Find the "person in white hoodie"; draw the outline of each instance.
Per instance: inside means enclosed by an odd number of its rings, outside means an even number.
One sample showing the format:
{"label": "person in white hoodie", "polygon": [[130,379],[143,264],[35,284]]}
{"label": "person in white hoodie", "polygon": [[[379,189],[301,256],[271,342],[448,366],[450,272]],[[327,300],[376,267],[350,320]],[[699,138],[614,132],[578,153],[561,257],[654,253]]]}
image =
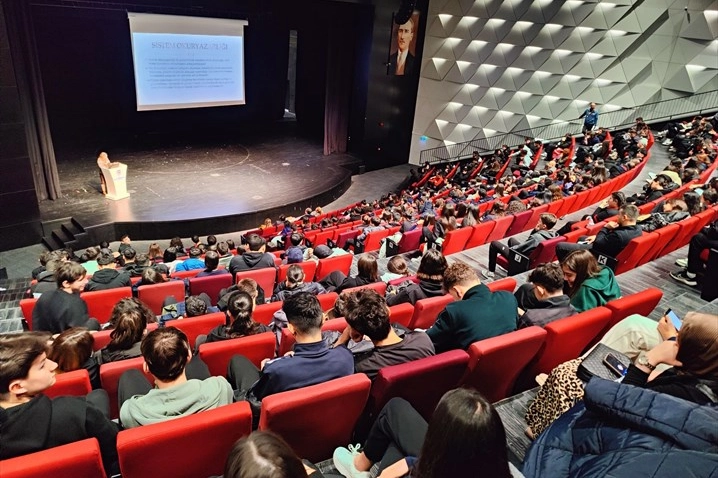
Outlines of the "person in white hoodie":
{"label": "person in white hoodie", "polygon": [[118,402],[120,406],[120,423],[125,429],[160,422],[216,408],[233,403],[233,388],[224,377],[210,376],[205,364],[197,358],[193,359],[187,336],[177,328],[170,327],[156,329],[145,336],[141,345],[141,351],[144,359],[143,370],[153,376],[155,387],[150,384],[139,370],[129,370],[121,376],[118,388]]}

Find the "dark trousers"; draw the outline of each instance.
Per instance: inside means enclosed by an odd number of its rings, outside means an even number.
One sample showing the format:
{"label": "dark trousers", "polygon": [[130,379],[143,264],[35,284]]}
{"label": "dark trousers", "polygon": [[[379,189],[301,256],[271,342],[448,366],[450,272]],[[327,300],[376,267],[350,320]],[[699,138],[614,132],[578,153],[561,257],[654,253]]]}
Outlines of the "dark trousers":
{"label": "dark trousers", "polygon": [[574,251],[579,250],[590,250],[592,246],[589,244],[581,244],[575,243],[563,242],[556,245],[556,254],[559,262],[562,262],[568,254]]}
{"label": "dark trousers", "polygon": [[110,406],[109,399],[108,395],[106,391],[102,389],[93,390],[87,394],[85,398],[87,402],[97,409],[103,413],[108,420],[110,419]]}
{"label": "dark trousers", "polygon": [[227,378],[235,391],[235,398],[240,399],[244,399],[248,390],[259,380],[261,373],[257,367],[246,357],[239,355],[234,355],[230,361]]}
{"label": "dark trousers", "polygon": [[350,247],[354,249],[354,253],[357,254],[362,253],[364,249],[364,242],[356,238],[350,238],[345,241],[344,250],[349,251]]}
{"label": "dark trousers", "polygon": [[705,249],[710,248],[718,248],[718,239],[709,239],[708,235],[702,231],[698,232],[690,241],[688,252],[688,261],[687,270],[691,273],[702,273],[704,268],[704,264],[700,257],[701,252]]}
{"label": "dark trousers", "polygon": [[333,271],[319,282],[326,290],[327,292],[331,292],[336,290],[344,281],[348,277],[341,271]]}
{"label": "dark trousers", "polygon": [[497,256],[500,255],[503,257],[508,259],[510,252],[510,248],[519,245],[521,242],[512,236],[508,241],[508,245],[503,244],[499,241],[492,241],[490,245],[489,252],[489,263],[488,270],[495,273],[496,267]]}
{"label": "dark trousers", "polygon": [[380,462],[379,471],[383,470],[387,467],[408,456],[418,457],[422,448],[428,425],[421,415],[405,400],[400,398],[392,398],[384,407],[378,416],[370,431],[363,450],[367,458],[374,463]]}

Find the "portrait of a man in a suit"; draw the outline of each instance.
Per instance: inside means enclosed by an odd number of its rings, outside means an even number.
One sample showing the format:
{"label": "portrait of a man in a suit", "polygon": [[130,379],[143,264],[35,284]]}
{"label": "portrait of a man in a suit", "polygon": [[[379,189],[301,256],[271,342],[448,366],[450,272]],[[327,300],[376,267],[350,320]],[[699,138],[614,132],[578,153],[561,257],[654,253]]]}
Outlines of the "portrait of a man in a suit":
{"label": "portrait of a man in a suit", "polygon": [[414,34],[414,21],[410,18],[407,22],[399,26],[397,32],[397,51],[391,55],[390,60],[392,70],[396,76],[408,75],[412,73],[414,66],[414,56],[410,51],[410,47]]}

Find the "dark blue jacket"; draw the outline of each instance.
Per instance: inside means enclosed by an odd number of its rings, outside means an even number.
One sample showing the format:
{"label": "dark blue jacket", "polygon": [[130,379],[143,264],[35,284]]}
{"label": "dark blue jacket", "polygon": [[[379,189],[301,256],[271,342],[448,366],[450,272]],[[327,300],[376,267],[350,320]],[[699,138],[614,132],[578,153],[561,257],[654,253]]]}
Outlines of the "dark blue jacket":
{"label": "dark blue jacket", "polygon": [[584,401],[576,405],[554,422],[532,445],[525,458],[523,472],[526,478],[552,477],[671,478],[686,477],[705,478],[718,476],[718,407],[707,405],[703,406],[656,391],[594,378],[586,385]]}

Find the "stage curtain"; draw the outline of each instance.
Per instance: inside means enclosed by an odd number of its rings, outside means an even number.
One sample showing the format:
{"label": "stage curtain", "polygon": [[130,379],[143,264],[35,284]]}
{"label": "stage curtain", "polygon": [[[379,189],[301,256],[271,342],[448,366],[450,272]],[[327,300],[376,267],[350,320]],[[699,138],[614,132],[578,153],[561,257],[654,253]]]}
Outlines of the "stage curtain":
{"label": "stage curtain", "polygon": [[352,93],[352,81],[354,64],[355,38],[352,22],[331,22],[328,33],[328,42],[324,126],[324,154],[343,153],[347,151],[350,100]]}
{"label": "stage curtain", "polygon": [[61,195],[61,189],[45,101],[37,49],[31,16],[31,2],[24,0],[3,0],[3,7],[7,24],[8,35],[18,88],[20,95],[27,140],[28,152],[31,161],[36,192],[39,200],[56,199]]}

